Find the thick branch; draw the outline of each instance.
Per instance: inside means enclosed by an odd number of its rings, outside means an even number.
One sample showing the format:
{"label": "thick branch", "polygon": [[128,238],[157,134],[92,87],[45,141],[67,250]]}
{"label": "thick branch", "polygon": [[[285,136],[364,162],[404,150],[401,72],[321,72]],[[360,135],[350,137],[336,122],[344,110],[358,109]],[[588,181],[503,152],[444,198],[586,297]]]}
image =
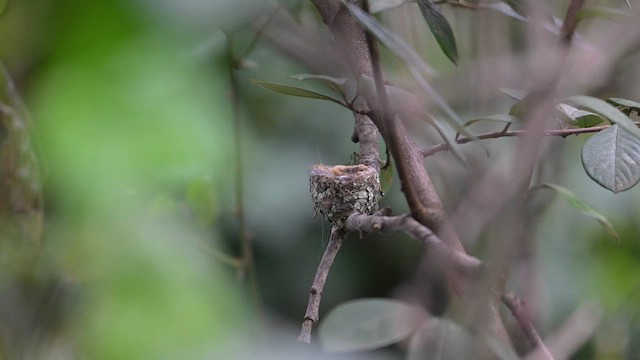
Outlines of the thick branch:
{"label": "thick branch", "polygon": [[554,360],[553,356],[547,348],[532,323],[529,315],[524,306],[523,302],[511,292],[502,296],[501,299],[510,311],[534,350],[539,348],[540,353],[544,355],[545,360]]}
{"label": "thick branch", "polygon": [[313,324],[319,320],[319,310],[323,288],[334,260],[342,244],[345,234],[344,229],[334,226],[331,231],[330,239],[317,270],[314,280],[311,287],[309,299],[301,331],[298,340],[305,343],[310,343]]}
{"label": "thick branch", "polygon": [[346,225],[347,230],[354,231],[361,233],[388,232],[404,232],[419,242],[427,249],[435,252],[444,263],[458,270],[469,273],[475,273],[482,269],[483,265],[480,260],[456,249],[444,242],[429,229],[408,215],[395,216],[367,215],[354,213],[347,218]]}
{"label": "thick branch", "polygon": [[[545,130],[543,134],[545,136],[559,136],[564,137],[574,135],[599,132],[610,127],[612,125],[603,125],[594,127],[551,130]],[[505,137],[511,137],[520,136],[526,134],[527,130],[511,130],[509,131],[498,131],[485,133],[476,135],[476,138],[480,140],[491,139],[495,139]],[[422,157],[427,157],[439,152],[444,151],[449,149],[449,146],[445,143],[442,143],[435,145],[421,151]],[[465,144],[473,141],[476,139],[466,137],[456,139],[457,144]]]}
{"label": "thick branch", "polygon": [[379,175],[380,169],[378,135],[378,131],[374,123],[370,120],[368,116],[360,114],[354,114],[355,120],[355,133],[360,149],[360,157],[359,161],[360,163],[374,168]]}

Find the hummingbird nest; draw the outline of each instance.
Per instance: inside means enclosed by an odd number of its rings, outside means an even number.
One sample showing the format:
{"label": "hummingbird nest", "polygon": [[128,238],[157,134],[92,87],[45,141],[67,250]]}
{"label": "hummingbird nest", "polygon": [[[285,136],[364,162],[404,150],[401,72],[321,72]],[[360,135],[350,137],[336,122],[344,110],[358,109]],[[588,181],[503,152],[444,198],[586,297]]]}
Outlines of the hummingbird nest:
{"label": "hummingbird nest", "polygon": [[310,190],[315,212],[320,212],[325,219],[338,226],[343,226],[348,216],[353,213],[371,214],[378,209],[378,201],[381,195],[379,176],[374,168],[364,165],[345,166],[341,165],[334,166],[314,165],[310,174]]}

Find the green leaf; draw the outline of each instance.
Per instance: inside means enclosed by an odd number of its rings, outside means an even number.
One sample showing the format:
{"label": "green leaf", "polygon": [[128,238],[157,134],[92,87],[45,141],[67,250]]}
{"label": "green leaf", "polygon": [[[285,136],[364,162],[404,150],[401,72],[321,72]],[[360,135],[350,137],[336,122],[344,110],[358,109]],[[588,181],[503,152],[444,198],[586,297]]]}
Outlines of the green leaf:
{"label": "green leaf", "polygon": [[581,128],[585,128],[592,127],[604,122],[604,119],[599,115],[589,111],[581,110],[566,104],[560,103],[556,107],[563,120],[569,124],[577,126]]}
{"label": "green leaf", "polygon": [[479,118],[466,121],[463,125],[465,127],[471,126],[473,124],[480,122],[494,122],[508,124],[514,123],[519,121],[519,118],[511,115],[503,114],[497,114],[493,115],[490,115]]}
{"label": "green leaf", "polygon": [[583,166],[588,175],[596,182],[602,186],[615,193],[621,192],[630,188],[637,184],[640,179],[640,140],[630,134],[618,125],[614,125],[598,133],[591,137],[585,144],[582,149],[582,158]]}
{"label": "green leaf", "polygon": [[365,12],[359,7],[345,1],[343,3],[358,22],[368,30],[375,36],[396,56],[406,63],[412,66],[422,73],[433,76],[437,73],[422,60],[422,59],[402,38],[384,27],[374,18]]}
{"label": "green leaf", "polygon": [[476,352],[474,340],[470,333],[459,325],[449,320],[440,318],[431,318],[424,322],[411,339],[406,359],[409,360],[421,360],[425,359],[434,360],[448,360],[471,359],[476,358]]}
{"label": "green leaf", "polygon": [[323,349],[328,352],[345,352],[371,350],[383,347],[400,341],[412,334],[428,316],[424,310],[415,306],[399,301],[387,299],[364,299],[346,302],[340,305],[330,312],[324,321],[320,323],[319,340]]}
{"label": "green leaf", "polygon": [[323,100],[333,102],[342,106],[348,108],[348,106],[340,101],[331,97],[315,92],[308,90],[292,86],[269,82],[255,79],[249,80],[254,84],[265,89],[278,93],[291,96],[315,99]]}
{"label": "green leaf", "polygon": [[610,103],[619,108],[626,109],[633,111],[634,111],[639,114],[640,114],[640,103],[635,101],[621,98],[609,98],[606,102]]}
{"label": "green leaf", "polygon": [[419,7],[431,31],[443,52],[456,65],[458,60],[458,55],[456,43],[454,35],[450,25],[447,20],[431,0],[418,0]]}
{"label": "green leaf", "polygon": [[633,15],[627,11],[624,11],[617,9],[602,7],[586,7],[577,12],[577,17],[578,21],[581,21],[593,18],[608,18],[613,20],[620,19],[632,19]]}
{"label": "green leaf", "polygon": [[499,88],[499,91],[516,100],[521,100],[525,98],[529,93],[528,91],[515,89],[507,88]]}
{"label": "green leaf", "polygon": [[615,240],[619,240],[619,236],[613,227],[613,226],[609,220],[590,205],[583,200],[579,198],[568,189],[555,184],[546,183],[534,187],[530,190],[533,191],[542,188],[547,188],[555,191],[569,203],[573,207],[585,215],[595,220],[602,225],[602,226]]}
{"label": "green leaf", "polygon": [[314,80],[319,81],[325,85],[339,93],[340,95],[344,96],[344,92],[343,88],[347,81],[345,78],[338,78],[326,75],[314,74],[298,74],[289,76],[291,78],[299,81]]}
{"label": "green leaf", "polygon": [[532,106],[536,100],[537,95],[533,93],[529,93],[523,98],[512,106],[510,110],[509,115],[511,115],[519,117],[529,112]]}
{"label": "green leaf", "polygon": [[568,98],[567,100],[575,104],[588,108],[606,118],[610,121],[617,124],[622,128],[634,136],[640,139],[640,130],[634,122],[622,112],[606,102],[600,99],[588,96],[581,96],[573,96]]}
{"label": "green leaf", "polygon": [[369,11],[373,14],[388,10],[402,5],[408,1],[406,0],[369,0]]}

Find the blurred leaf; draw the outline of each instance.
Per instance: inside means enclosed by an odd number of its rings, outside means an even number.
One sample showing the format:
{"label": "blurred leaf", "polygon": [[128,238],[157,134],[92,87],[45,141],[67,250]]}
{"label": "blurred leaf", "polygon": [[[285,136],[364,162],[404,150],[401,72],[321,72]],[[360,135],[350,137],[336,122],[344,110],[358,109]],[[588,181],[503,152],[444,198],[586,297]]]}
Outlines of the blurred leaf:
{"label": "blurred leaf", "polygon": [[530,111],[532,106],[535,102],[537,97],[533,92],[526,95],[526,96],[512,106],[508,114],[513,116],[520,117],[524,115]]}
{"label": "blurred leaf", "polygon": [[621,98],[609,98],[606,102],[610,103],[619,108],[628,109],[637,113],[640,114],[640,103],[635,101]]}
{"label": "blurred leaf", "polygon": [[8,0],[0,0],[0,15],[2,15],[4,11],[5,10],[8,3]]}
{"label": "blurred leaf", "polygon": [[338,78],[326,75],[310,74],[297,74],[289,76],[291,78],[299,81],[314,80],[319,81],[335,91],[339,94],[344,96],[344,92],[343,87],[347,81],[345,78]]}
{"label": "blurred leaf", "polygon": [[402,5],[409,0],[369,0],[369,11],[373,14],[388,10]]}
{"label": "blurred leaf", "polygon": [[343,86],[346,82],[346,78],[338,78],[326,75],[310,74],[295,74],[288,77],[300,81],[310,80],[308,79],[316,80],[320,80],[324,82],[339,86]]}
{"label": "blurred leaf", "polygon": [[420,308],[406,303],[388,299],[363,299],[346,302],[340,305],[331,311],[320,325],[319,334],[319,340],[324,350],[330,352],[345,352],[371,350],[383,347],[397,342],[409,336],[424,320],[427,316],[426,312]]}
{"label": "blurred leaf", "polygon": [[506,124],[510,124],[519,121],[519,118],[511,115],[503,114],[497,114],[493,115],[490,115],[479,118],[466,121],[463,125],[465,127],[471,126],[473,124],[480,122],[494,122]]}
{"label": "blurred leaf", "polygon": [[[422,112],[424,108],[423,101],[419,99],[416,95],[400,87],[391,85],[385,85],[385,90],[386,90],[390,106],[393,107],[394,112],[412,115]],[[373,78],[363,74],[358,81],[358,91],[369,96],[377,95],[376,86]]]}
{"label": "blurred leaf", "polygon": [[572,206],[583,214],[595,220],[602,225],[602,226],[615,240],[619,241],[619,236],[613,227],[613,226],[609,220],[590,205],[583,200],[579,198],[568,189],[558,185],[546,183],[537,186],[531,189],[533,191],[540,188],[547,188],[555,191],[560,195]]}
{"label": "blurred leaf", "polygon": [[412,337],[409,346],[406,360],[420,360],[424,359],[435,360],[448,360],[471,359],[475,358],[476,350],[474,346],[474,339],[466,330],[457,324],[449,320],[440,318],[430,318],[422,324],[422,325]]}
{"label": "blurred leaf", "polygon": [[[389,85],[385,85],[390,104],[395,112],[412,116],[418,116],[425,119],[431,116],[424,111],[424,102],[412,93],[400,87]],[[429,88],[424,91],[432,91],[432,98],[440,103],[441,107],[449,117],[445,117],[445,121],[455,130],[468,136],[475,139],[475,135],[461,125],[461,121],[459,118],[440,96],[433,91],[428,84],[423,84]],[[358,90],[362,93],[369,95],[376,95],[376,89],[374,81],[370,76],[362,75],[358,83]],[[415,75],[421,78],[420,75]]]}
{"label": "blurred leaf", "polygon": [[454,35],[450,25],[447,20],[431,0],[418,0],[419,7],[431,31],[443,52],[456,65],[458,60],[458,55],[456,43]]}
{"label": "blurred leaf", "polygon": [[[186,188],[191,180],[207,173],[225,177],[230,129],[230,107],[225,101],[224,73],[208,64],[197,64],[184,57],[185,47],[171,42],[166,33],[110,37],[106,28],[100,42],[85,43],[77,54],[65,54],[53,59],[40,74],[32,98],[34,117],[38,119],[37,134],[53,170],[48,178],[49,190],[56,207],[56,216],[49,219],[48,228],[54,229],[46,252],[57,265],[64,278],[71,279],[78,294],[70,316],[70,340],[84,357],[99,360],[119,359],[198,358],[225,358],[210,355],[228,341],[230,332],[240,333],[244,306],[234,284],[225,272],[216,267],[208,254],[184,244],[185,240],[199,235],[193,223],[169,215],[175,205],[170,197],[161,197]],[[215,238],[215,234],[207,232],[207,238]]]}
{"label": "blurred leaf", "polygon": [[186,200],[192,213],[195,217],[197,222],[203,229],[213,224],[217,213],[216,198],[214,190],[214,183],[210,177],[202,177],[191,181],[187,189]]}
{"label": "blurred leaf", "polygon": [[631,10],[632,8],[629,0],[625,0],[625,2],[628,8]]}
{"label": "blurred leaf", "polygon": [[623,129],[634,136],[640,139],[640,129],[638,129],[637,125],[623,113],[615,107],[600,99],[588,96],[573,96],[568,98],[567,100],[578,105],[588,108],[606,118],[610,121],[619,125]]}
{"label": "blurred leaf", "polygon": [[489,9],[507,16],[524,22],[528,22],[528,19],[515,11],[511,6],[504,2],[498,1],[500,2],[494,2],[484,5],[483,8]]}
{"label": "blurred leaf", "polygon": [[598,115],[592,112],[581,110],[566,104],[560,103],[556,107],[561,115],[563,120],[572,125],[577,126],[581,128],[586,128],[598,125],[604,121],[604,119]]}
{"label": "blurred leaf", "polygon": [[508,88],[499,88],[500,91],[510,97],[516,100],[521,100],[525,98],[529,93],[528,91]]}
{"label": "blurred leaf", "polygon": [[[421,90],[423,90],[428,97],[435,102],[438,106],[446,115],[445,120],[454,128],[462,132],[467,131],[461,125],[462,121],[460,118],[447,103],[443,97],[437,92],[433,88],[425,79],[423,74],[431,75],[435,75],[435,71],[433,70],[400,37],[386,29],[375,20],[375,19],[358,7],[346,2],[343,0],[343,4],[345,4],[353,16],[399,58],[407,65],[408,69],[416,81]],[[474,138],[474,135],[469,133],[467,136]]]}
{"label": "blurred leaf", "polygon": [[395,170],[394,172],[393,162],[389,158],[389,162],[387,167],[380,170],[380,181],[382,190],[384,194],[386,194],[391,186],[391,185],[393,181]]}
{"label": "blurred leaf", "polygon": [[42,235],[44,215],[41,170],[37,156],[32,145],[31,122],[27,111],[12,79],[4,64],[0,61],[0,226],[5,234],[14,233],[11,238],[18,239],[35,247],[39,245]]}
{"label": "blurred leaf", "polygon": [[615,193],[621,192],[630,188],[637,184],[640,179],[640,140],[636,137],[632,136],[617,124],[612,126],[592,136],[584,145],[582,149],[582,160],[583,166],[588,175],[596,182],[607,189]]}
{"label": "blurred leaf", "polygon": [[390,31],[381,25],[377,20],[357,6],[347,2],[343,1],[347,8],[360,24],[361,24],[383,43],[392,53],[406,63],[416,68],[419,72],[433,76],[437,73],[429,66],[422,59],[401,37]]}
{"label": "blurred leaf", "polygon": [[586,7],[579,10],[577,17],[578,21],[581,21],[593,18],[600,18],[621,19],[632,19],[633,15],[627,11],[622,11],[622,10],[604,7]]}
{"label": "blurred leaf", "polygon": [[464,159],[460,146],[454,139],[449,139],[444,129],[440,125],[437,119],[430,114],[425,114],[428,123],[433,126],[433,127],[442,139],[447,145],[450,152],[454,159],[460,163],[464,168],[470,167]]}
{"label": "blurred leaf", "polygon": [[348,106],[340,101],[331,97],[315,92],[308,90],[292,86],[269,82],[255,79],[249,80],[254,84],[265,89],[278,93],[291,96],[315,99],[323,100],[332,102],[340,105],[344,107],[348,108]]}

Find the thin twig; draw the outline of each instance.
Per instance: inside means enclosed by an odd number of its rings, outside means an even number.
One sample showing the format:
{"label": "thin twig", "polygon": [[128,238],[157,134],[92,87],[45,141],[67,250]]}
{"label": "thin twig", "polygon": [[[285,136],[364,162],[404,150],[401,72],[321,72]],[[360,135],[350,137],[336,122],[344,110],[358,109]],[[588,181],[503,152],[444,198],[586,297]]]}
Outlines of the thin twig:
{"label": "thin twig", "polygon": [[237,67],[244,59],[255,47],[262,36],[263,33],[266,28],[271,22],[279,11],[282,9],[282,5],[278,4],[267,16],[263,24],[260,25],[253,35],[251,39],[244,48],[235,55],[234,60],[234,67]]}
{"label": "thin twig", "polygon": [[501,298],[503,303],[507,306],[526,337],[531,345],[532,349],[539,349],[540,352],[546,360],[554,360],[553,356],[545,345],[532,323],[529,315],[525,308],[523,301],[514,294],[512,293],[506,293]]}
{"label": "thin twig", "polygon": [[477,273],[483,266],[482,262],[478,259],[454,248],[443,241],[428,228],[417,221],[409,215],[391,216],[369,215],[354,213],[347,218],[346,223],[347,230],[363,233],[386,232],[404,232],[421,243],[424,247],[436,252],[443,258],[443,262],[450,266],[464,272],[471,273]]}
{"label": "thin twig", "polygon": [[228,41],[229,81],[230,81],[230,99],[232,104],[234,128],[234,152],[236,165],[235,182],[235,189],[236,213],[238,218],[241,253],[240,259],[243,265],[243,271],[247,273],[248,282],[252,294],[256,309],[260,313],[261,305],[254,262],[254,257],[252,245],[246,222],[246,217],[244,205],[244,175],[242,149],[242,128],[240,110],[240,86],[236,71],[233,65],[236,60],[233,51],[231,36],[229,34]]}
{"label": "thin twig", "polygon": [[[598,132],[608,128],[613,125],[603,125],[599,126],[584,128],[563,129],[557,130],[545,130],[543,134],[545,136],[555,136],[566,137],[571,135],[575,135]],[[494,139],[505,137],[511,137],[520,136],[526,134],[526,130],[513,130],[509,131],[498,131],[485,133],[476,135],[477,140]],[[439,152],[444,151],[449,149],[449,146],[445,143],[442,143],[435,145],[421,151],[423,157],[427,157]],[[472,142],[476,139],[466,137],[456,139],[457,144],[463,144]]]}
{"label": "thin twig", "polygon": [[319,310],[322,292],[330,270],[337,254],[341,246],[346,233],[342,228],[335,226],[331,230],[330,239],[317,269],[315,277],[310,290],[309,299],[300,335],[299,334],[298,341],[309,344],[311,340],[311,335],[313,324],[319,320]]}
{"label": "thin twig", "polygon": [[[554,355],[556,360],[563,360],[568,359],[590,339],[601,321],[603,316],[602,310],[599,305],[590,302],[586,302],[579,305],[574,311],[556,331],[547,337],[546,343],[549,349]],[[526,360],[547,360],[545,354],[539,348],[523,358]]]}

